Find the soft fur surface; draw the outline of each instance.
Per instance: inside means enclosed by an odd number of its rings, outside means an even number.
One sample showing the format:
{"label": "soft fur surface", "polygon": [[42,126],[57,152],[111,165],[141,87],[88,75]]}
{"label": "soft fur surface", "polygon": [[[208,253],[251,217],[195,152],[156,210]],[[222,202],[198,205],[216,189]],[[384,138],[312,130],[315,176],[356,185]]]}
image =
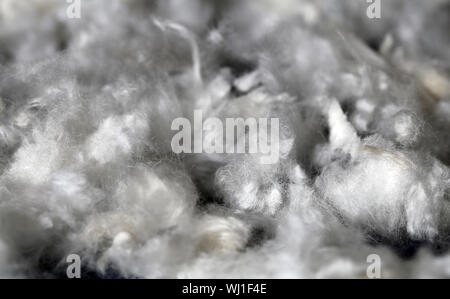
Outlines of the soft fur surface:
{"label": "soft fur surface", "polygon": [[[211,278],[366,278],[367,255],[380,255],[382,278],[450,277],[449,233],[450,229],[450,48],[449,34],[450,2],[446,0],[383,0],[381,20],[366,18],[366,0],[238,0],[220,1],[192,0],[81,0],[81,19],[69,19],[65,13],[69,4],[59,0],[0,0],[0,277],[66,277],[66,257],[74,252],[82,258],[83,277]],[[178,117],[192,118],[195,109],[201,109],[205,117],[275,117],[280,119],[280,160],[277,164],[261,165],[258,155],[236,154],[173,154],[171,122]]]}

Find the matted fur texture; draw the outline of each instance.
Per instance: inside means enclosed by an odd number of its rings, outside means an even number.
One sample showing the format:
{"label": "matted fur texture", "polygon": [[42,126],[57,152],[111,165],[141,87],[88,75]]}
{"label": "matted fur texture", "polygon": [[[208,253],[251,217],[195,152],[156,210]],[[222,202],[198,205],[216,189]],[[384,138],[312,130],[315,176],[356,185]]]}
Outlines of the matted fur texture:
{"label": "matted fur texture", "polygon": [[[0,0],[0,277],[66,277],[66,256],[77,253],[82,259],[83,277],[208,278],[366,278],[367,256],[378,253],[382,262],[382,278],[450,277],[449,233],[450,229],[450,47],[449,32],[450,0],[382,0],[381,19],[368,19],[366,0],[158,0],[81,0],[81,19],[67,18],[67,2],[59,0]],[[255,155],[173,154],[171,122],[178,117],[193,118],[193,111],[200,109],[206,117],[275,117],[280,119],[280,159],[277,164],[262,165]]]}

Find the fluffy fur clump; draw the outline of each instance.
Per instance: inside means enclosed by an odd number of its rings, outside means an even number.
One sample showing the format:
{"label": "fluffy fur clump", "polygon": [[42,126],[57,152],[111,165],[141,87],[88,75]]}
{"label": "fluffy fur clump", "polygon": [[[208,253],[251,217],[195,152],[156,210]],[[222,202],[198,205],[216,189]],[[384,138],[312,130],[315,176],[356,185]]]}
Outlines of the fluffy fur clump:
{"label": "fluffy fur clump", "polygon": [[[69,4],[58,0],[0,0],[0,277],[65,277],[68,254],[81,255],[83,277],[210,278],[367,278],[367,257],[375,253],[382,259],[381,278],[416,278],[449,277],[450,187],[450,113],[449,0],[394,0],[382,3],[381,20],[367,19],[365,1],[295,0],[221,1],[191,0],[81,0],[81,19],[69,19],[65,13]],[[279,158],[275,164],[262,164],[260,154],[173,154],[171,122],[181,116],[193,121],[194,110],[202,110],[204,118],[278,118],[280,123]],[[212,139],[223,132],[210,130],[202,138]],[[252,138],[250,131],[237,136],[235,142]]]}

